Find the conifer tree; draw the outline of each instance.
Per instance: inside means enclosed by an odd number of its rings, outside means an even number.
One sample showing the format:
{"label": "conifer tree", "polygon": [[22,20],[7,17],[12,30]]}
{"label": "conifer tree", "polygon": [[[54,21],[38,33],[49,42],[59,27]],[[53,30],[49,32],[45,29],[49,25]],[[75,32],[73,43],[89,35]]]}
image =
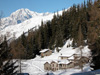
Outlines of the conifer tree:
{"label": "conifer tree", "polygon": [[26,47],[26,37],[24,31],[23,34],[21,36],[21,42],[24,47]]}
{"label": "conifer tree", "polygon": [[[7,41],[5,36],[4,43],[3,41],[0,45],[0,75],[15,75],[17,73],[16,68],[19,66],[15,66],[16,61],[14,62],[12,61],[14,60],[10,58],[12,58],[12,54],[10,54],[10,49],[11,51],[10,47],[8,47]],[[6,54],[6,55],[5,56],[5,54]],[[4,64],[4,62],[5,62],[5,63]]]}
{"label": "conifer tree", "polygon": [[100,58],[99,60],[100,56],[100,36],[97,41],[96,39],[96,42],[88,47],[91,49],[91,53],[92,57],[91,66],[92,70],[95,70],[100,69]]}

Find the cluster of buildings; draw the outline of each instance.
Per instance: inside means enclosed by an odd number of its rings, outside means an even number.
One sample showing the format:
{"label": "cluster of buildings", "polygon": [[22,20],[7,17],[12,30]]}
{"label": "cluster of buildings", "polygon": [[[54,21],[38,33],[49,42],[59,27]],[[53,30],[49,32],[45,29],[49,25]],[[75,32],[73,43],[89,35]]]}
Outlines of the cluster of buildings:
{"label": "cluster of buildings", "polygon": [[[72,54],[71,56],[63,55],[61,54],[58,58],[58,60],[48,61],[44,63],[44,69],[49,71],[52,70],[50,71],[55,71],[63,69],[74,68],[75,66],[79,66],[79,65],[83,64],[83,65],[89,62],[89,58],[88,58],[84,56],[81,57],[79,54]],[[45,50],[40,51],[41,55],[41,57],[48,56],[52,54],[52,50],[47,49],[43,49]]]}
{"label": "cluster of buildings", "polygon": [[[76,54],[73,55],[69,57],[65,56],[59,56],[60,58],[61,59],[56,61],[46,62],[44,64],[44,69],[46,70],[50,70],[54,71],[63,69],[74,68],[75,66],[79,66],[80,64],[84,64],[83,65],[89,62],[89,59],[86,57],[82,56],[82,58],[73,56]],[[81,61],[80,62],[80,60],[81,60]]]}
{"label": "cluster of buildings", "polygon": [[[50,71],[48,70],[56,71],[60,69],[65,69],[70,68],[75,65],[71,62],[65,61],[53,61],[51,62],[46,62],[44,65],[44,69]],[[70,65],[69,66],[69,64],[70,64]]]}

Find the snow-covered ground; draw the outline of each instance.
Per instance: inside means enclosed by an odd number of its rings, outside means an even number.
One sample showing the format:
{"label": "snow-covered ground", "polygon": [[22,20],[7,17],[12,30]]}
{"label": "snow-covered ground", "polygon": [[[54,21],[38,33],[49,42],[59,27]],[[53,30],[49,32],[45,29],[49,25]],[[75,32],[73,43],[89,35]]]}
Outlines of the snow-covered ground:
{"label": "snow-covered ground", "polygon": [[[57,52],[52,53],[52,55],[44,57],[44,58],[39,57],[41,56],[36,56],[36,58],[29,60],[22,60],[22,72],[25,73],[29,73],[31,75],[45,75],[47,72],[52,73],[55,75],[72,75],[70,74],[81,72],[81,70],[79,69],[74,68],[70,69],[63,70],[59,70],[55,72],[49,71],[45,71],[44,68],[44,63],[47,62],[55,61],[60,60],[59,57],[60,56],[62,55],[60,54],[69,56],[75,53],[79,53],[78,48],[74,49],[71,47],[66,48],[68,47],[66,46],[70,44],[71,46],[72,41],[70,40],[68,40],[63,47],[62,47],[60,52],[59,53]],[[89,51],[88,46],[85,46],[82,51],[83,51],[84,56],[86,56],[90,55],[90,49]],[[84,71],[86,71],[84,72],[89,71],[90,67],[89,68],[89,64],[85,64],[87,65],[84,65]]]}

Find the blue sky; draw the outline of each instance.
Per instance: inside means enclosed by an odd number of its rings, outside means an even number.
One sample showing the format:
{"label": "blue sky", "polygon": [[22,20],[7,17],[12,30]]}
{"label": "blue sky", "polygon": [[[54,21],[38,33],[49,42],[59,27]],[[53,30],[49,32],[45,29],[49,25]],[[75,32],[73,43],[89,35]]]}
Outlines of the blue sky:
{"label": "blue sky", "polygon": [[[0,0],[0,11],[3,11],[4,15],[4,17],[7,17],[8,16],[13,12],[19,9],[24,8],[28,8],[30,10],[41,13],[46,12],[56,12],[58,10],[59,11],[65,8],[66,9],[73,5],[74,4],[78,4],[84,2],[84,0],[4,0]],[[86,1],[88,0],[85,0]]]}

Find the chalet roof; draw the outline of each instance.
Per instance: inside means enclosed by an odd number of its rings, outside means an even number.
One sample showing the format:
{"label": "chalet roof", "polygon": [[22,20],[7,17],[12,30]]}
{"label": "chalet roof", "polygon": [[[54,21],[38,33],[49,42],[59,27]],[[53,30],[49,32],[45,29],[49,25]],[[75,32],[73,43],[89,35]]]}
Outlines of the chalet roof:
{"label": "chalet roof", "polygon": [[70,56],[60,55],[62,56],[58,56],[61,57],[68,57]]}
{"label": "chalet roof", "polygon": [[44,49],[39,52],[41,53],[43,53],[50,50],[48,49]]}
{"label": "chalet roof", "polygon": [[74,59],[74,56],[72,56],[67,59]]}
{"label": "chalet roof", "polygon": [[46,62],[43,64],[50,64],[52,62]]}
{"label": "chalet roof", "polygon": [[58,64],[69,64],[71,62],[67,60],[61,60],[61,62],[60,60]]}
{"label": "chalet roof", "polygon": [[52,63],[58,63],[58,61],[57,60],[53,60],[53,61],[50,62]]}
{"label": "chalet roof", "polygon": [[59,56],[60,57],[69,57],[73,55],[74,54],[66,55],[68,54],[64,54]]}
{"label": "chalet roof", "polygon": [[54,63],[61,64],[66,64],[66,65],[70,63],[71,63],[71,61],[65,60],[58,60],[60,61],[56,60],[52,60],[54,61],[50,61],[43,63],[46,64],[50,64]]}

